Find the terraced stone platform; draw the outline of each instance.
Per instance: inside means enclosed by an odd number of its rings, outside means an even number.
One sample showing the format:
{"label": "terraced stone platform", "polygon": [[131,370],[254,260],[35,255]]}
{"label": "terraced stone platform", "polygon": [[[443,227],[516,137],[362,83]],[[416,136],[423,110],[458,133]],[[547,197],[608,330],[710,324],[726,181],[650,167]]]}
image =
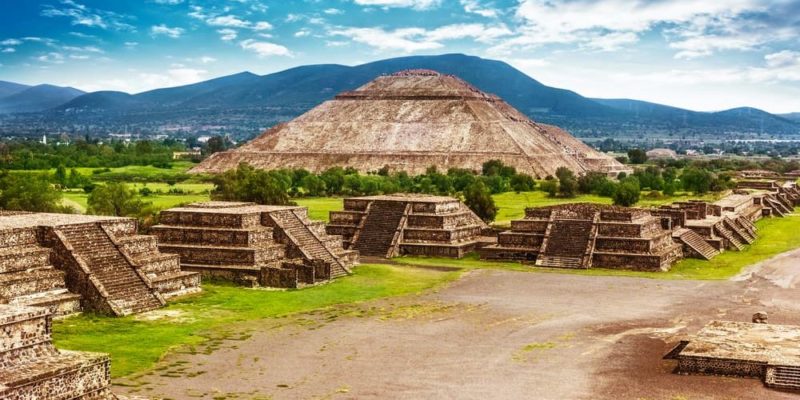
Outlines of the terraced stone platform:
{"label": "terraced stone platform", "polygon": [[761,378],[768,387],[792,390],[800,390],[800,326],[750,323],[746,322],[712,321],[696,334],[683,341],[668,354],[667,358],[675,358],[678,362],[676,372],[683,374],[709,374]]}
{"label": "terraced stone platform", "polygon": [[0,216],[0,301],[11,304],[44,306],[57,315],[70,314],[85,309],[113,315],[126,315],[155,309],[165,305],[165,298],[196,292],[199,288],[199,275],[181,271],[176,257],[159,253],[152,237],[137,234],[137,224],[135,219],[99,216],[41,213],[7,213]]}
{"label": "terraced stone platform", "polygon": [[593,267],[650,270],[668,270],[672,263],[683,256],[682,246],[673,242],[671,228],[662,218],[651,215],[647,210],[580,203],[538,208],[528,208],[524,219],[511,222],[511,230],[499,233],[497,245],[490,245],[479,250],[482,259],[532,261],[538,266],[568,268],[589,268]]}
{"label": "terraced stone platform", "polygon": [[111,400],[116,398],[109,390],[110,381],[109,358],[105,354],[56,350],[51,341],[51,313],[47,308],[0,305],[0,399],[17,400],[37,400],[41,399],[56,400],[91,399]]}
{"label": "terraced stone platform", "polygon": [[253,286],[294,287],[326,281],[350,273],[350,269],[358,262],[358,252],[343,249],[341,237],[327,234],[323,222],[310,220],[305,207],[287,206],[271,206],[240,202],[212,202],[192,204],[163,211],[161,215],[161,224],[153,227],[152,231],[158,238],[158,246],[161,251],[179,256],[182,270],[200,272],[203,276],[222,278]]}
{"label": "terraced stone platform", "polygon": [[451,197],[401,194],[378,196],[354,197],[344,199],[344,211],[330,211],[330,222],[326,228],[327,233],[342,236],[346,248],[358,250],[362,255],[389,258],[400,255],[419,255],[461,258],[467,253],[486,244],[489,239],[482,236],[482,232],[489,227],[467,207],[458,200]]}

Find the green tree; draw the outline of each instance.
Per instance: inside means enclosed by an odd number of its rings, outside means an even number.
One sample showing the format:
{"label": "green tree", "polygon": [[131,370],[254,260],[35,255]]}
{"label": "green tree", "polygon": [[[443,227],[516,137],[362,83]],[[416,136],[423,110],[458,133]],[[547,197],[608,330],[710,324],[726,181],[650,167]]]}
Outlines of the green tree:
{"label": "green tree", "polygon": [[714,177],[710,171],[696,167],[688,167],[681,173],[680,180],[685,190],[691,191],[696,194],[703,194],[709,192]]}
{"label": "green tree", "polygon": [[556,175],[559,181],[558,192],[561,196],[566,197],[575,197],[577,193],[578,187],[578,183],[573,172],[569,169],[565,167],[559,167],[556,171]]}
{"label": "green tree", "polygon": [[518,193],[526,191],[531,191],[535,189],[536,183],[532,176],[525,174],[520,173],[512,176],[510,182],[511,189]]}
{"label": "green tree", "polygon": [[554,197],[557,195],[559,186],[558,181],[557,181],[553,179],[549,179],[541,183],[540,188],[544,192],[548,193],[549,197]]}
{"label": "green tree", "polygon": [[578,178],[578,192],[586,194],[595,194],[599,193],[602,187],[608,182],[608,178],[606,174],[601,172],[590,171],[583,175]]}
{"label": "green tree", "polygon": [[326,185],[324,181],[318,176],[313,174],[309,174],[302,179],[302,186],[306,191],[307,194],[311,196],[324,196],[326,193]]}
{"label": "green tree", "polygon": [[141,201],[136,190],[123,183],[112,182],[104,185],[97,186],[89,195],[87,201],[88,208],[87,211],[90,214],[132,217],[142,217],[148,214],[150,210],[151,203]]}
{"label": "green tree", "polygon": [[625,178],[618,186],[613,196],[613,204],[621,206],[630,207],[638,202],[640,197],[640,187],[638,181],[634,178]]}
{"label": "green tree", "polygon": [[66,169],[63,164],[59,164],[55,171],[54,178],[54,182],[64,188],[68,186],[68,178]]}
{"label": "green tree", "polygon": [[481,180],[477,180],[469,186],[467,188],[464,192],[464,203],[484,221],[488,223],[495,220],[498,209],[491,195],[491,192]]}
{"label": "green tree", "polygon": [[642,149],[630,149],[627,153],[628,158],[631,164],[644,164],[647,160],[647,156],[646,152]]}
{"label": "green tree", "polygon": [[65,207],[61,206],[62,194],[53,187],[48,176],[44,174],[35,174],[22,176],[9,174],[6,172],[0,174],[0,208],[7,210],[11,210],[41,212],[63,212],[68,211]]}
{"label": "green tree", "polygon": [[222,174],[215,176],[212,180],[216,187],[212,192],[212,197],[221,200],[249,201],[261,204],[284,205],[292,204],[288,193],[292,186],[291,175],[281,171],[265,171],[256,169],[246,163],[242,163],[234,170],[229,170]]}

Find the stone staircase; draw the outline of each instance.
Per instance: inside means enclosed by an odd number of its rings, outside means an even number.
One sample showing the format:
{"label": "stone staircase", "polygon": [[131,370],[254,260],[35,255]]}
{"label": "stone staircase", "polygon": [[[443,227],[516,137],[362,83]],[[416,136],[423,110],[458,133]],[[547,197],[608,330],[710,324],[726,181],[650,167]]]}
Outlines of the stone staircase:
{"label": "stone staircase", "polygon": [[[309,226],[313,223],[303,216],[299,215],[297,210],[291,209],[286,210],[270,212],[269,215],[275,223],[284,233],[287,238],[294,243],[291,244],[299,250],[310,263],[316,260],[322,260],[330,266],[330,277],[335,278],[351,273],[347,264],[342,258],[326,245],[325,240],[328,237],[321,238],[319,233],[313,232]],[[342,254],[346,251],[340,248],[338,253]]]}
{"label": "stone staircase", "polygon": [[535,265],[549,267],[572,268],[590,268],[590,257],[586,257],[587,250],[592,243],[595,224],[590,220],[578,220],[561,219],[552,220],[547,229],[546,236],[542,246],[542,250],[538,256]]}
{"label": "stone staircase", "polygon": [[714,225],[714,231],[722,237],[734,248],[739,251],[743,249],[745,244],[738,238],[726,227],[721,223]]}
{"label": "stone staircase", "polygon": [[726,216],[727,217],[723,217],[723,223],[735,236],[743,242],[748,244],[752,244],[755,240],[755,236],[751,235],[748,231],[732,219]]}
{"label": "stone staircase", "polygon": [[766,386],[779,389],[788,390],[800,390],[800,367],[796,366],[769,366],[767,368],[765,382]]}
{"label": "stone staircase", "polygon": [[778,201],[766,196],[765,195],[764,199],[769,207],[779,216],[782,217],[791,212],[787,207]]}
{"label": "stone staircase", "polygon": [[145,275],[164,298],[171,298],[201,292],[200,285],[201,278],[198,272],[182,271],[180,265],[180,257],[175,254],[168,254],[159,252],[156,237],[145,235],[128,235],[116,239],[117,246],[126,254],[129,259],[134,261],[138,269]]}
{"label": "stone staircase", "polygon": [[690,248],[704,259],[709,260],[719,254],[721,253],[709,244],[702,236],[690,229],[684,228],[680,228],[674,232],[673,237],[677,237],[682,243]]}
{"label": "stone staircase", "polygon": [[109,400],[117,398],[109,391],[110,382],[109,358],[104,354],[65,351],[59,351],[51,343],[51,314],[46,308],[0,305],[0,399],[19,400],[47,399],[54,400],[100,399]]}
{"label": "stone staircase", "polygon": [[757,234],[756,235],[757,228],[752,221],[744,217],[738,216],[733,220],[737,223],[753,237],[755,238]]}
{"label": "stone staircase", "polygon": [[54,314],[60,316],[72,314],[80,311],[80,295],[69,292],[66,288],[65,273],[54,268],[50,261],[51,250],[37,244],[21,243],[14,246],[0,248],[0,303],[4,303],[23,306],[33,306],[46,307]]}
{"label": "stone staircase", "polygon": [[406,202],[398,201],[376,201],[371,204],[367,215],[363,217],[362,226],[362,230],[358,232],[353,247],[361,256],[387,257],[391,249],[393,240],[406,210]]}
{"label": "stone staircase", "polygon": [[66,240],[66,245],[72,249],[72,253],[75,258],[83,261],[88,268],[91,275],[103,288],[96,288],[101,292],[107,293],[106,301],[116,315],[127,315],[156,309],[164,305],[163,301],[156,293],[144,276],[137,272],[134,266],[122,253],[103,228],[99,224],[91,223],[62,226],[55,228]]}

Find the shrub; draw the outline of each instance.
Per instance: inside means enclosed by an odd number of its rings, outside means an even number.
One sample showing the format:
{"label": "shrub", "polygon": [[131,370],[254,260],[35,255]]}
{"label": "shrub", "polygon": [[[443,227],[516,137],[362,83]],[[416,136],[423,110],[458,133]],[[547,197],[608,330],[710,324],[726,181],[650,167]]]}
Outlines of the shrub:
{"label": "shrub", "polygon": [[495,219],[498,209],[496,206],[489,190],[483,182],[479,180],[477,180],[466,189],[464,193],[464,203],[484,221],[488,223]]}

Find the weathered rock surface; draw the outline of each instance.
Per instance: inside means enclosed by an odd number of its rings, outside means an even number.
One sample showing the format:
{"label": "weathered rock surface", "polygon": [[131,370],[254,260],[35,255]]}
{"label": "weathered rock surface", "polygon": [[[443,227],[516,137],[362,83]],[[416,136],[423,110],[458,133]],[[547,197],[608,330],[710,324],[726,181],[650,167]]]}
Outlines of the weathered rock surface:
{"label": "weathered rock surface", "polygon": [[600,171],[615,175],[626,168],[614,159],[593,149],[559,128],[534,122],[496,96],[482,92],[457,77],[428,70],[410,70],[379,77],[354,91],[344,92],[293,120],[273,127],[254,140],[237,149],[215,154],[190,171],[197,173],[217,173],[234,168],[243,161],[261,169],[298,168],[321,171],[333,166],[351,166],[363,172],[378,170],[385,166],[415,174],[424,173],[427,168],[434,165],[443,170],[453,167],[479,170],[485,161],[499,159],[523,172],[542,177],[553,175],[558,167],[566,167],[577,173]]}

